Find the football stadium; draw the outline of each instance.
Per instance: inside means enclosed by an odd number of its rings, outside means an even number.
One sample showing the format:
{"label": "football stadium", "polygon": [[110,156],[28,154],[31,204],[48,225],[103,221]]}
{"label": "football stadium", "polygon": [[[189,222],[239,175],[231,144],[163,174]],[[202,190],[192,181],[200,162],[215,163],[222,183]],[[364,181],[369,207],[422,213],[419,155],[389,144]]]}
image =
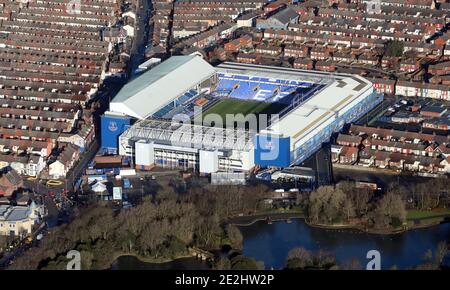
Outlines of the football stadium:
{"label": "football stadium", "polygon": [[197,55],[172,57],[134,79],[124,86],[110,104],[110,110],[101,117],[102,147],[106,152],[127,156],[133,159],[136,167],[160,166],[170,168],[192,169],[201,173],[249,171],[256,167],[272,167],[283,168],[301,163],[329,140],[332,134],[341,130],[345,124],[359,119],[383,100],[383,96],[376,93],[371,82],[359,76],[299,70],[288,68],[226,62],[214,67]]}

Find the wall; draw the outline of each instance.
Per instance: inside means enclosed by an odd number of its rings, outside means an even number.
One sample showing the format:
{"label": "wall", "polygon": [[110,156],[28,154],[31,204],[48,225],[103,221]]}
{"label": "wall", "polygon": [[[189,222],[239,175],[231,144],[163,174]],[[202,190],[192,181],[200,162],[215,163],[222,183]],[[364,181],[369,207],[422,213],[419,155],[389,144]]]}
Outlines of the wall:
{"label": "wall", "polygon": [[127,117],[119,116],[115,115],[106,114],[101,117],[101,147],[107,149],[117,152],[118,148],[118,139],[119,135],[123,133],[131,123],[131,117]]}
{"label": "wall", "polygon": [[254,154],[255,164],[264,167],[286,167],[290,165],[290,138],[286,137],[270,136],[260,134],[256,136]]}

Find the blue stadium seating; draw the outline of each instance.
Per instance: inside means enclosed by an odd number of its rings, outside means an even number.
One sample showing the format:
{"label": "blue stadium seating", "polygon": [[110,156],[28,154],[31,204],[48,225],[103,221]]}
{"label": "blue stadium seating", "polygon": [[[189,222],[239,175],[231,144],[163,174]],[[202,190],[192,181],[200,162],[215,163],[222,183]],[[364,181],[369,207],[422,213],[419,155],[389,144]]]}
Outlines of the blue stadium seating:
{"label": "blue stadium seating", "polygon": [[172,103],[170,103],[158,111],[154,114],[152,115],[157,118],[162,118],[173,109],[175,108],[174,104]]}
{"label": "blue stadium seating", "polygon": [[235,75],[220,73],[218,74],[219,82],[216,89],[217,92],[230,92],[229,97],[241,99],[255,99],[263,101],[277,101],[286,96],[297,91],[308,91],[315,85],[311,83],[293,80],[274,79],[272,78],[252,76]]}

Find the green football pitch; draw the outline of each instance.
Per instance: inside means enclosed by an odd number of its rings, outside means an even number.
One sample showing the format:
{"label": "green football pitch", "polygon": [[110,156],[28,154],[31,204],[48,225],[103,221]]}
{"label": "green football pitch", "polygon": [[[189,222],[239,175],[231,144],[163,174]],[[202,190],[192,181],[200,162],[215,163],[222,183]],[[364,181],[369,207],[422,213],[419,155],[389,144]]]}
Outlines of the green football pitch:
{"label": "green football pitch", "polygon": [[253,114],[257,115],[262,114],[275,114],[282,110],[286,105],[277,103],[267,103],[261,102],[240,100],[234,99],[224,99],[210,108],[203,112],[203,118],[209,114],[217,114],[224,118],[228,114],[242,114],[245,116],[249,114]]}
{"label": "green football pitch", "polygon": [[224,99],[203,112],[203,119],[210,114],[215,114],[219,115],[222,119],[223,124],[227,123],[226,122],[226,118],[227,114],[235,115],[239,114],[243,114],[245,117],[249,114],[255,114],[257,117],[261,114],[275,114],[281,111],[286,105],[278,103],[266,103],[262,102],[252,101],[233,99]]}

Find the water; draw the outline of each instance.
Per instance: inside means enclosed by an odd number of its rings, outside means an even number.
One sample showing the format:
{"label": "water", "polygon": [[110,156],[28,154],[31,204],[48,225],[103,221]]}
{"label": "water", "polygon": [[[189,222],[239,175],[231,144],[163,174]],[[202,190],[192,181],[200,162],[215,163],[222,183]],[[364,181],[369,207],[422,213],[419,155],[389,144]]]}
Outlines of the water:
{"label": "water", "polygon": [[[381,254],[381,263],[382,269],[388,269],[394,265],[401,269],[409,268],[424,263],[425,252],[430,249],[434,252],[438,243],[442,241],[450,242],[450,223],[442,224],[428,228],[413,230],[398,235],[382,235],[368,234],[353,230],[329,230],[311,227],[306,224],[303,219],[293,219],[292,223],[276,222],[270,225],[263,221],[257,222],[250,226],[240,227],[244,238],[244,245],[243,254],[264,262],[267,269],[279,269],[284,268],[288,252],[295,247],[303,247],[311,251],[324,250],[335,256],[338,263],[343,263],[354,258],[360,261],[363,266],[367,264],[366,254],[370,250],[378,250]],[[149,263],[143,262],[133,256],[121,256],[112,264],[111,269],[116,270],[205,270],[210,268],[207,263],[195,258],[183,258],[165,263]]]}
{"label": "water", "polygon": [[122,256],[117,259],[113,263],[111,267],[112,270],[206,270],[210,268],[207,263],[196,258],[183,258],[177,259],[173,261],[164,263],[148,263],[141,261],[137,258],[133,256]]}
{"label": "water", "polygon": [[292,223],[276,222],[270,225],[263,221],[257,222],[250,226],[240,227],[244,238],[244,245],[243,254],[264,262],[267,269],[279,269],[284,268],[288,252],[295,247],[302,247],[311,251],[325,250],[335,256],[338,263],[343,263],[354,258],[360,261],[360,265],[367,265],[366,255],[369,250],[378,250],[381,255],[381,269],[388,269],[395,264],[400,269],[404,269],[422,264],[425,253],[428,249],[435,250],[440,241],[450,241],[450,223],[443,224],[428,228],[413,230],[398,235],[382,235],[368,234],[353,230],[329,230],[311,227],[306,224],[303,219],[295,219]]}

